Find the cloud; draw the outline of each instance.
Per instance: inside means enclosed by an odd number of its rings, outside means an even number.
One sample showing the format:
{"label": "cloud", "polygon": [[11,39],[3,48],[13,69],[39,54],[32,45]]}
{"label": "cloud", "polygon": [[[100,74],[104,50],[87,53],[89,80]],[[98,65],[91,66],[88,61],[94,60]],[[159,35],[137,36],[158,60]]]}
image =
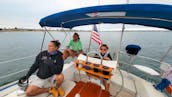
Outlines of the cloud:
{"label": "cloud", "polygon": [[[66,10],[84,7],[98,5],[98,1],[100,1],[100,5],[109,4],[117,4],[126,3],[126,0],[0,0],[0,7],[1,5],[0,11],[1,13],[0,18],[1,22],[0,23],[0,27],[7,27],[5,26],[11,27],[18,26],[16,27],[20,27],[39,28],[40,27],[38,23],[41,18],[54,13]],[[172,0],[130,0],[130,3],[155,3],[168,4],[172,4]]]}

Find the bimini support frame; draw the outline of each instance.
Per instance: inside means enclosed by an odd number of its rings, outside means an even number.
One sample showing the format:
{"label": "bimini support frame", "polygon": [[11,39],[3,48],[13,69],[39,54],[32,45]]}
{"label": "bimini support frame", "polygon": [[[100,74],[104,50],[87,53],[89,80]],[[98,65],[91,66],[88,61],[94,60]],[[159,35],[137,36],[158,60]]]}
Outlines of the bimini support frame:
{"label": "bimini support frame", "polygon": [[125,23],[124,25],[123,23],[122,28],[120,39],[119,46],[117,52],[117,63],[119,66],[119,61],[120,51],[122,43],[124,33],[125,29]]}
{"label": "bimini support frame", "polygon": [[45,42],[46,34],[48,33],[50,37],[54,40],[55,40],[55,39],[52,34],[48,31],[46,27],[44,27],[44,31],[43,40],[42,40],[40,52],[43,50],[44,42]]}

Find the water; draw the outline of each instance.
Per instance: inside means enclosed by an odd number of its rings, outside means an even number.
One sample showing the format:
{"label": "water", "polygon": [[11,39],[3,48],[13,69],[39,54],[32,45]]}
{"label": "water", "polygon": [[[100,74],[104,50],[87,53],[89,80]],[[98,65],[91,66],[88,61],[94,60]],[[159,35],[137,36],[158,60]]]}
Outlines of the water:
{"label": "water", "polygon": [[[34,61],[35,55],[39,53],[43,36],[43,32],[1,32],[0,35],[0,45],[1,43],[0,50],[0,77],[25,69],[30,67]],[[155,59],[160,60],[167,50],[172,44],[172,32],[166,31],[154,31],[156,32],[150,31],[133,31],[128,32],[125,32],[124,35],[121,48],[125,53],[125,47],[129,44],[135,44],[140,45],[142,49],[139,53],[139,55],[150,57]],[[119,44],[120,32],[100,32],[103,42],[109,45],[109,49],[112,55],[113,55],[114,50],[116,52],[118,48]],[[147,66],[152,68],[158,71],[160,71],[158,63],[152,61],[144,60],[141,59],[137,57],[136,58],[133,63],[134,64],[138,64]],[[84,32],[78,32],[80,35],[81,40],[84,48],[87,48],[88,46],[89,41],[90,33]],[[20,77],[24,75],[26,71],[23,72],[12,76],[10,76],[6,78],[0,79],[0,85],[4,84],[4,83],[16,80]],[[62,42],[66,34],[64,33],[56,32],[52,32],[52,34],[54,38],[59,40]],[[172,50],[165,59],[164,61],[170,64],[172,64]],[[73,32],[69,35],[68,35],[61,48],[65,48],[72,36]],[[127,63],[129,58],[126,54],[122,54],[119,61],[123,61]],[[50,36],[46,35],[45,43],[44,48],[45,50],[47,47],[47,43],[51,40],[52,40]],[[34,56],[21,60],[17,60],[12,62],[8,62],[2,63],[5,61],[11,60],[19,58],[27,57],[28,56]],[[98,46],[96,43],[92,42],[91,47],[92,51],[98,48]],[[134,70],[129,71],[137,74],[142,74],[144,73],[134,69]],[[141,77],[145,78],[147,76],[141,75]],[[157,81],[156,77],[155,79],[150,80]],[[65,61],[69,63],[70,60]],[[125,67],[125,65],[123,69],[127,69]]]}

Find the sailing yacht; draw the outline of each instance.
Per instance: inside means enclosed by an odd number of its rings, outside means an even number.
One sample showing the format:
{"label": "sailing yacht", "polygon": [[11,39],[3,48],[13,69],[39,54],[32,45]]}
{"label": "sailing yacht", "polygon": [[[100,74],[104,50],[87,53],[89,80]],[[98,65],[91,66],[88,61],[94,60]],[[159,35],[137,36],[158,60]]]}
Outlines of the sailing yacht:
{"label": "sailing yacht", "polygon": [[[89,55],[94,53],[95,55],[97,50],[92,51],[88,51],[86,55],[81,54],[74,60],[68,63],[64,64],[63,73],[65,77],[65,81],[62,85],[65,91],[65,95],[62,97],[167,97],[166,94],[156,90],[153,86],[154,83],[151,82],[126,70],[121,69],[121,66],[126,64],[120,63],[119,58],[121,51],[121,45],[123,38],[123,34],[125,30],[125,25],[127,24],[136,25],[140,25],[159,28],[163,28],[172,31],[172,5],[150,4],[120,4],[118,5],[103,5],[81,8],[75,9],[57,13],[47,16],[41,19],[39,23],[41,27],[46,28],[44,33],[48,33],[46,30],[47,27],[58,27],[65,28],[71,30],[75,27],[80,26],[98,24],[123,24],[121,35],[120,43],[118,44],[119,48],[117,52],[117,57],[111,61],[100,59],[95,58]],[[131,64],[132,59],[139,54],[138,45],[127,45],[125,55],[130,57],[131,61],[127,63],[130,64],[131,68],[135,68],[144,72],[145,72],[151,76],[160,76],[160,72],[158,72],[152,68],[140,65],[135,65]],[[8,84],[0,87],[0,97],[26,97],[25,92],[20,89],[22,88],[18,86],[17,81]],[[109,92],[105,90],[102,84],[102,79],[106,79],[110,86]],[[162,72],[168,69],[170,66],[166,64],[162,59],[160,67]],[[48,93],[38,95],[34,97],[53,97]],[[172,93],[172,86],[170,85],[166,90],[170,96]]]}

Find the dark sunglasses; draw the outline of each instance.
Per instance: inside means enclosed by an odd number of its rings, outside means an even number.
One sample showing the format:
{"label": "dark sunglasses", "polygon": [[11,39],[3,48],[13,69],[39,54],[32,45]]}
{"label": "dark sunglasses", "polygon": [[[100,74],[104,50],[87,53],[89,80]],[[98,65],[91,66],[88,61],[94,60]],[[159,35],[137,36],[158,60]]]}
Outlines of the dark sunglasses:
{"label": "dark sunglasses", "polygon": [[101,48],[100,50],[106,51],[108,49],[103,49]]}

